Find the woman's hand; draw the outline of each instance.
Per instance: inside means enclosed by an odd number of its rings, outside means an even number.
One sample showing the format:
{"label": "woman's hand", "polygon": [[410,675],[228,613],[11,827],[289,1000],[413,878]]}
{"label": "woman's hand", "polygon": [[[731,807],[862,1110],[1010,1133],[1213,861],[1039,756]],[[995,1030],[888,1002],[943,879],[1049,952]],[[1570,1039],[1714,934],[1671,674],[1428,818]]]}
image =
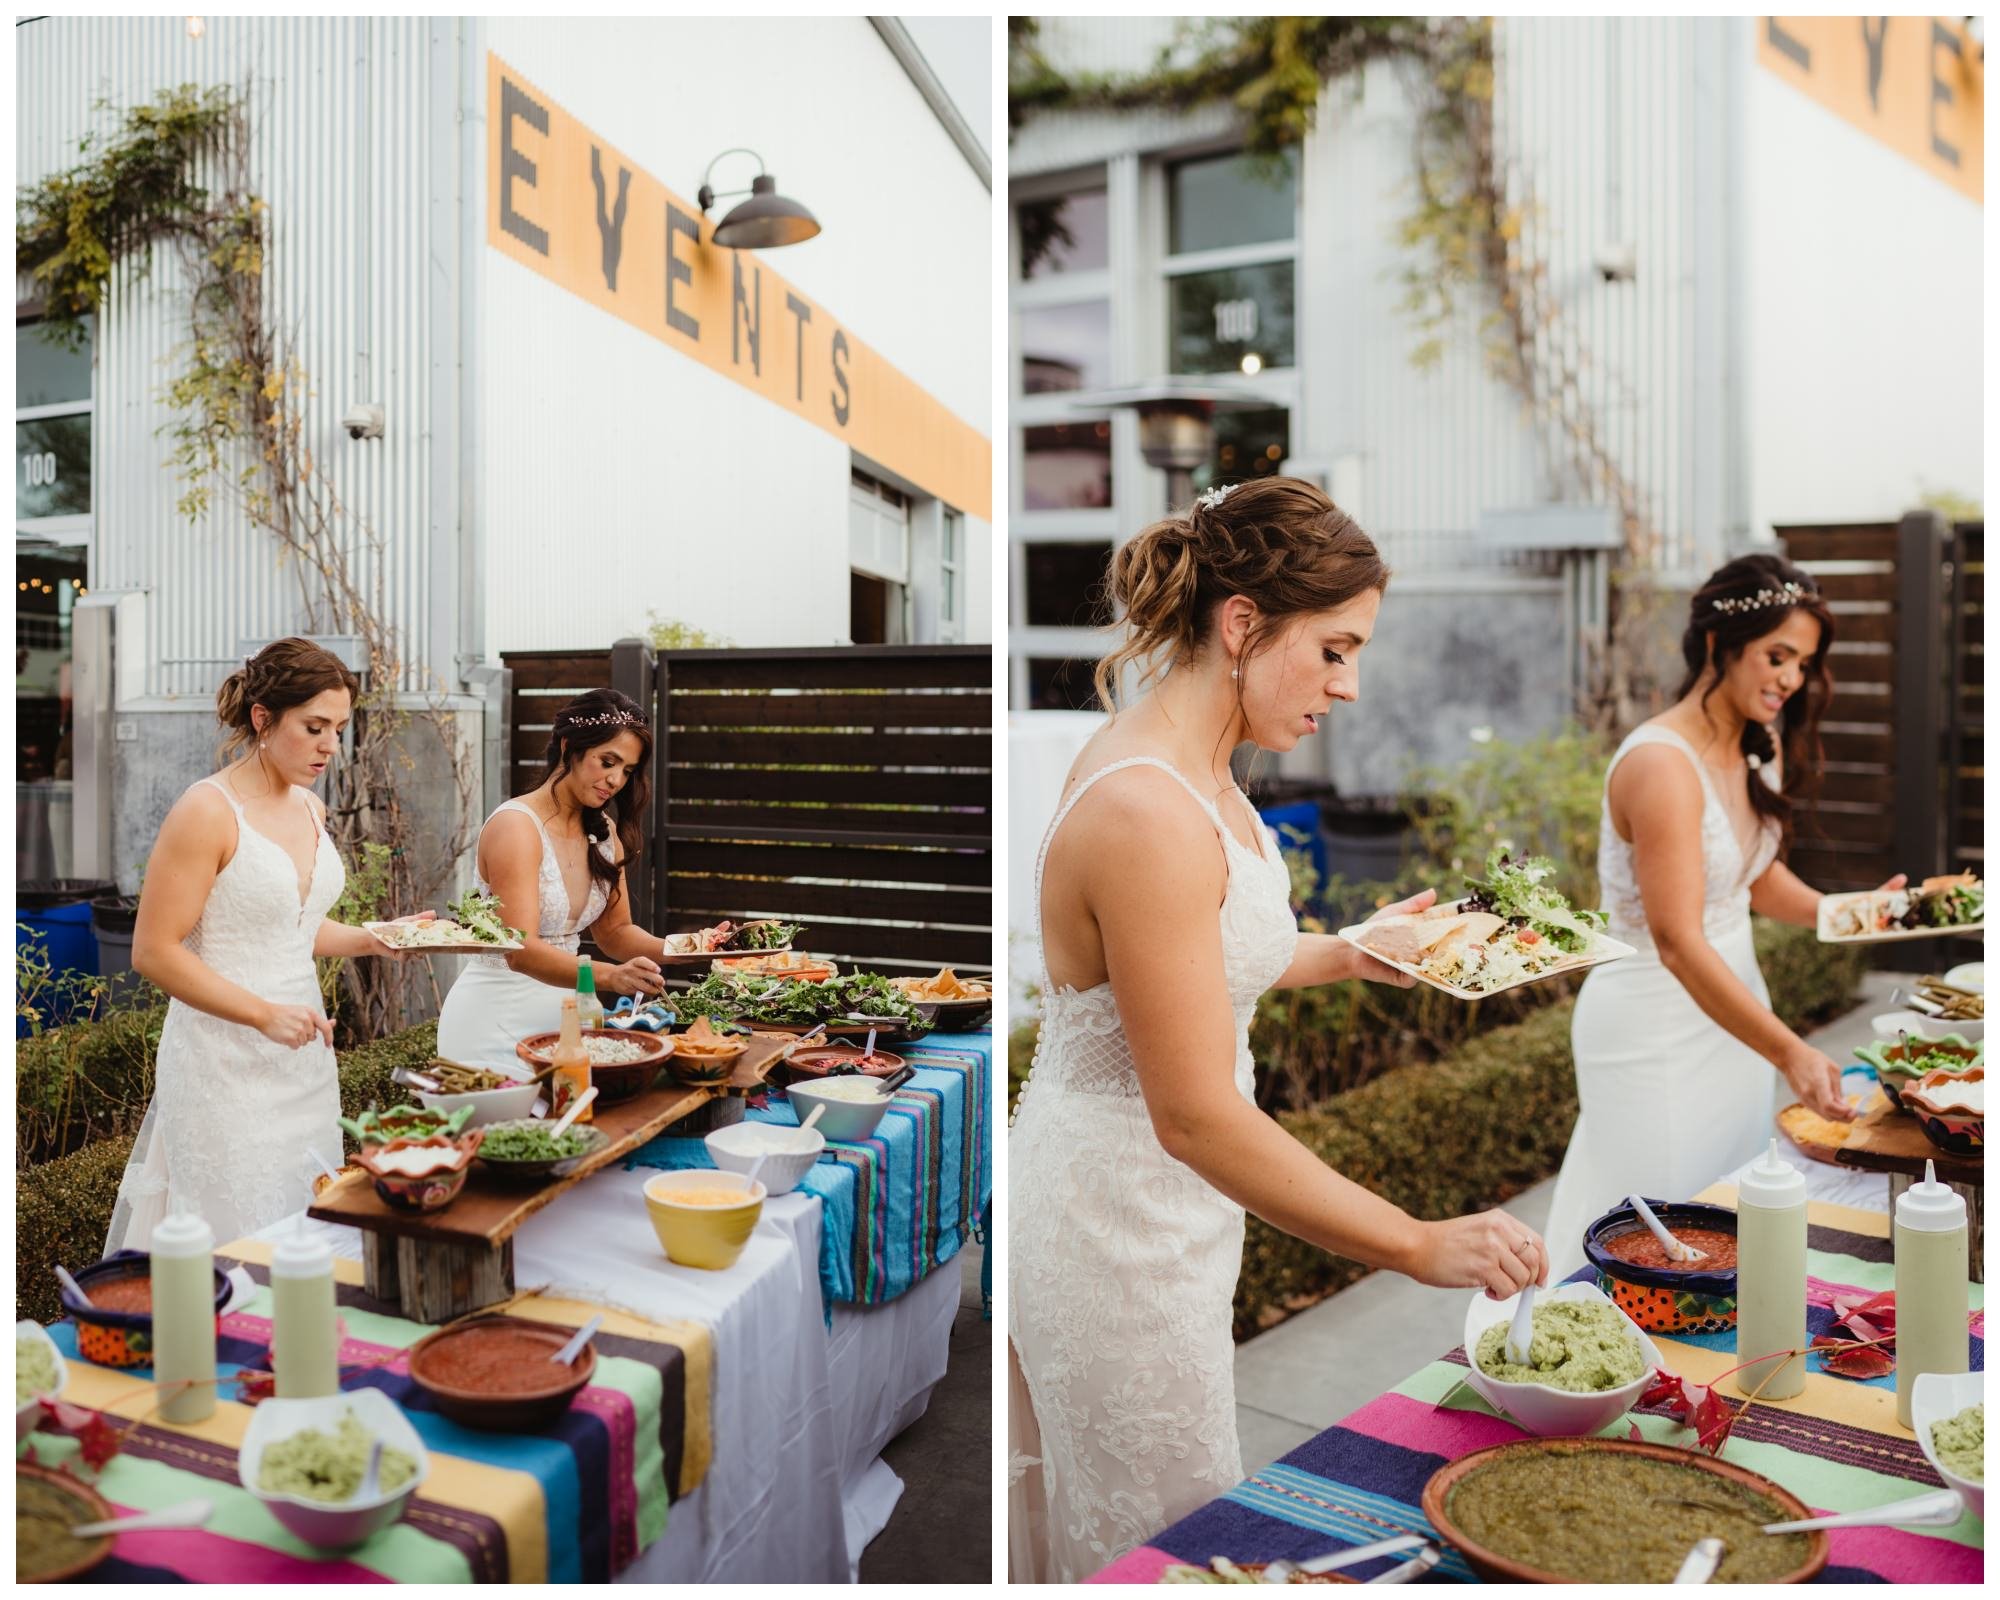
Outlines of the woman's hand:
{"label": "woman's hand", "polygon": [[1407,1274],[1422,1283],[1441,1288],[1482,1287],[1490,1299],[1503,1300],[1531,1284],[1546,1285],[1549,1267],[1545,1244],[1536,1232],[1501,1210],[1493,1210],[1438,1222],[1419,1222],[1420,1240]]}
{"label": "woman's hand", "polygon": [[664,982],[659,965],[648,957],[640,956],[618,964],[596,963],[595,983],[599,990],[622,995],[632,995],[643,999],[662,993]]}
{"label": "woman's hand", "polygon": [[1779,1066],[1780,1071],[1807,1109],[1821,1118],[1832,1121],[1851,1121],[1857,1114],[1842,1094],[1840,1068],[1829,1056],[1802,1043]]}
{"label": "woman's hand", "polygon": [[[1415,977],[1383,962],[1358,945],[1350,945],[1353,955],[1347,977],[1402,988],[1413,987],[1417,981]],[[1435,888],[1427,888],[1404,900],[1379,909],[1367,922],[1392,916],[1417,914],[1427,910],[1435,903],[1437,897]]]}
{"label": "woman's hand", "polygon": [[311,1043],[315,1036],[321,1037],[330,1049],[333,1044],[333,1025],[331,1020],[314,1008],[295,1005],[275,1005],[267,1008],[265,1016],[257,1023],[258,1031],[274,1042],[296,1049]]}
{"label": "woman's hand", "polygon": [[1879,886],[1875,893],[1890,892],[1902,889],[1908,884],[1908,875],[1899,873]]}

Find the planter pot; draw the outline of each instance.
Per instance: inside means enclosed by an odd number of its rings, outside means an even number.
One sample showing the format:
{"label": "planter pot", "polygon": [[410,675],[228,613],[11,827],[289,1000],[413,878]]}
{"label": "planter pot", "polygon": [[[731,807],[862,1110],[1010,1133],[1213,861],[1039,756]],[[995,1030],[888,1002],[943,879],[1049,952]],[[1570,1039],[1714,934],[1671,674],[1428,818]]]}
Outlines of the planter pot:
{"label": "planter pot", "polygon": [[1349,881],[1393,881],[1407,864],[1410,818],[1406,811],[1390,802],[1346,801],[1323,801],[1320,806],[1321,829],[1325,838],[1329,873]]}

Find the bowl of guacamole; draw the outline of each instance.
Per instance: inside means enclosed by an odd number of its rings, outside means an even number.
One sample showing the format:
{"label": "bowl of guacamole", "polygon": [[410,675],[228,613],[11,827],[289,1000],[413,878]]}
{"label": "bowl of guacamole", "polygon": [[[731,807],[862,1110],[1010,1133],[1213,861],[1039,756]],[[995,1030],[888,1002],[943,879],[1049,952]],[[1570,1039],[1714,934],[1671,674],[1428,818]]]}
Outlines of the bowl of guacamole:
{"label": "bowl of guacamole", "polygon": [[17,1446],[36,1428],[42,1415],[41,1400],[61,1395],[67,1381],[67,1369],[60,1351],[44,1328],[30,1319],[17,1322],[16,1388],[17,1392]]}
{"label": "bowl of guacamole", "polygon": [[[308,1400],[267,1399],[253,1411],[238,1456],[240,1481],[289,1532],[320,1549],[344,1549],[363,1543],[401,1518],[406,1504],[427,1477],[429,1455],[413,1425],[387,1393],[366,1388]],[[380,1493],[365,1499],[357,1492],[374,1439],[384,1441]]]}
{"label": "bowl of guacamole", "polygon": [[1468,1364],[1466,1382],[1487,1403],[1531,1433],[1546,1437],[1579,1437],[1598,1433],[1624,1416],[1645,1389],[1655,1368],[1665,1363],[1656,1346],[1608,1296],[1591,1284],[1577,1283],[1537,1291],[1527,1363],[1513,1363],[1504,1347],[1517,1300],[1493,1301],[1482,1294],[1473,1298],[1466,1315],[1464,1349]]}
{"label": "bowl of guacamole", "polygon": [[1953,1374],[1919,1373],[1911,1392],[1912,1425],[1921,1450],[1943,1483],[1958,1493],[1970,1509],[1983,1520],[1983,1439],[1984,1435],[1983,1372]]}

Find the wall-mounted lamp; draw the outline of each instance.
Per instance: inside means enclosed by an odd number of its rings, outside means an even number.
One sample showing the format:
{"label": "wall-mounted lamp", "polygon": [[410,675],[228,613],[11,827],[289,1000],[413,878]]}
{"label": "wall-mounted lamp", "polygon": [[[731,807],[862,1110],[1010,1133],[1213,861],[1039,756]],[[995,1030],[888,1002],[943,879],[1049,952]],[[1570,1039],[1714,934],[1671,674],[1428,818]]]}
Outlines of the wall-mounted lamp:
{"label": "wall-mounted lamp", "polygon": [[719,197],[707,181],[715,165],[729,155],[750,154],[759,161],[759,171],[748,190],[727,192],[722,198],[748,193],[749,197],[731,210],[715,227],[712,237],[714,244],[730,249],[757,249],[777,247],[805,241],[821,233],[821,225],[805,207],[776,193],[775,178],[764,171],[761,157],[751,150],[740,148],[724,151],[710,162],[696,197],[704,217]]}
{"label": "wall-mounted lamp", "polygon": [[187,16],[185,20],[186,32],[189,39],[199,39],[203,37],[206,31],[206,22],[203,16]]}

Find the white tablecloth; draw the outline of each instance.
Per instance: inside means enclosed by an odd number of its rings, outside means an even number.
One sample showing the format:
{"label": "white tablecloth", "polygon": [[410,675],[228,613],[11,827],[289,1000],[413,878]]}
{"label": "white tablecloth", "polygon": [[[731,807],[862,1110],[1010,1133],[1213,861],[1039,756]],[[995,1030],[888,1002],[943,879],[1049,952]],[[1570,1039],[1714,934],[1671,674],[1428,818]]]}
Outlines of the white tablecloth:
{"label": "white tablecloth", "polygon": [[[654,1170],[613,1168],[575,1187],[524,1224],[515,1237],[515,1281],[655,1319],[696,1319],[714,1329],[713,1460],[703,1484],[670,1510],[666,1533],[620,1577],[625,1582],[852,1582],[864,1547],[886,1524],[901,1494],[902,1483],[880,1457],[881,1448],[924,1412],[931,1390],[944,1374],[960,1293],[960,1274],[952,1262],[894,1301],[873,1308],[836,1307],[831,1331],[824,1322],[817,1269],[822,1208],[818,1198],[798,1192],[771,1199],[741,1259],[725,1273],[680,1267],[665,1260],[645,1212],[641,1190]],[[360,1259],[360,1234],[349,1228],[307,1221],[344,1257]],[[297,1225],[290,1218],[263,1232],[274,1239]]]}

